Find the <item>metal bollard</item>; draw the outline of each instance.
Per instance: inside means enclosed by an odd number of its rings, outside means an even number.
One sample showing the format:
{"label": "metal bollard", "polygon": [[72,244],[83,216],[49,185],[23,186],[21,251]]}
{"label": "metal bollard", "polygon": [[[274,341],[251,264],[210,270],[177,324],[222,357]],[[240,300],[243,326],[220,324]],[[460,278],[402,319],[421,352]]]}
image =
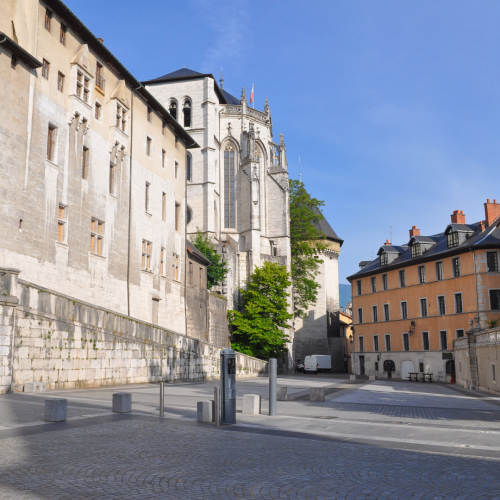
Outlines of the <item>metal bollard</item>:
{"label": "metal bollard", "polygon": [[216,386],[215,388],[214,386],[214,398],[215,406],[214,410],[215,414],[215,424],[216,426],[220,426],[220,408],[221,404],[220,391],[220,387]]}
{"label": "metal bollard", "polygon": [[164,417],[164,382],[160,382],[160,417]]}
{"label": "metal bollard", "polygon": [[277,387],[277,361],[274,357],[269,360],[269,416],[276,416]]}

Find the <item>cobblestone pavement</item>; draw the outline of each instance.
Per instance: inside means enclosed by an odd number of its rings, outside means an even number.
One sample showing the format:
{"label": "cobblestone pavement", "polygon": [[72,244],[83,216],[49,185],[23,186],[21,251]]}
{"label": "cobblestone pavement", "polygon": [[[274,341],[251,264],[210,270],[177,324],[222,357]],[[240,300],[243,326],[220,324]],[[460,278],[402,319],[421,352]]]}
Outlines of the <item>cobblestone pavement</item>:
{"label": "cobblestone pavement", "polygon": [[[199,424],[194,419],[196,401],[212,397],[214,382],[166,385],[166,418],[158,419],[158,386],[149,385],[51,392],[39,395],[17,394],[0,396],[0,499],[295,499],[299,500],[320,499],[500,499],[500,399],[483,394],[459,391],[444,385],[412,385],[402,382],[351,383],[343,378],[280,378],[280,385],[287,385],[295,400],[278,403],[278,417],[267,417],[267,401],[263,401],[262,415],[238,415],[238,425],[217,428],[212,424]],[[45,397],[68,397],[68,421],[60,424],[42,423]],[[132,392],[134,413],[119,415],[109,412],[112,392]],[[266,395],[268,379],[238,380],[238,398],[247,393]],[[309,385],[324,385],[329,393],[324,403],[312,403],[303,399]]]}

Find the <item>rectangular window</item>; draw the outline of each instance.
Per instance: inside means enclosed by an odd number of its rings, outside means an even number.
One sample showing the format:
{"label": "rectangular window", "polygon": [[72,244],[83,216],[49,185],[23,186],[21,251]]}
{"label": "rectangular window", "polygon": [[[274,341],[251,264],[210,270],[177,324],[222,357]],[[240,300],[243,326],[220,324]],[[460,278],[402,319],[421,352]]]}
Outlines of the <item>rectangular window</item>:
{"label": "rectangular window", "polygon": [[48,80],[49,76],[49,72],[50,64],[47,60],[43,59],[42,74],[43,77]]}
{"label": "rectangular window", "polygon": [[203,268],[199,268],[199,285],[200,289],[203,289]]}
{"label": "rectangular window", "polygon": [[126,131],[127,112],[124,107],[117,103],[116,120],[116,127],[125,133]]}
{"label": "rectangular window", "polygon": [[189,262],[188,267],[188,284],[192,286],[193,284],[193,266],[192,262]]}
{"label": "rectangular window", "polygon": [[490,306],[491,310],[500,310],[500,290],[498,289],[496,290],[490,290]]}
{"label": "rectangular window", "polygon": [[407,319],[408,317],[407,303],[408,302],[404,301],[402,302],[401,303],[401,319]]}
{"label": "rectangular window", "polygon": [[419,369],[420,373],[423,373],[424,371],[424,363],[420,362],[419,365]]}
{"label": "rectangular window", "polygon": [[152,247],[152,243],[148,241],[143,239],[142,242],[142,270],[147,271],[151,271],[151,261]]}
{"label": "rectangular window", "polygon": [[77,84],[76,93],[78,97],[88,104],[89,101],[89,96],[90,92],[89,85],[90,80],[86,77],[80,72],[78,70],[77,75]]}
{"label": "rectangular window", "polygon": [[382,277],[382,281],[383,289],[384,291],[388,290],[388,276],[387,274],[383,274]]}
{"label": "rectangular window", "polygon": [[45,18],[45,29],[50,32],[51,30],[51,26],[52,12],[48,9],[46,9]]}
{"label": "rectangular window", "polygon": [[406,286],[405,271],[406,270],[400,270],[399,273],[400,287],[404,287]]}
{"label": "rectangular window", "polygon": [[179,165],[177,161],[175,163],[175,169],[174,171],[176,180],[178,177],[178,171]]}
{"label": "rectangular window", "polygon": [[403,333],[403,350],[405,351],[409,351],[410,349],[410,345],[409,334],[407,333]]}
{"label": "rectangular window", "polygon": [[498,257],[497,252],[487,252],[487,271],[490,272],[496,272],[499,270],[498,265]]}
{"label": "rectangular window", "polygon": [[165,276],[165,270],[166,272],[165,265],[165,252],[166,252],[165,248],[162,247],[161,249],[160,256],[160,276]]}
{"label": "rectangular window", "polygon": [[378,307],[376,306],[372,306],[372,312],[373,322],[378,322]]}
{"label": "rectangular window", "polygon": [[113,164],[110,164],[109,175],[109,192],[110,194],[114,194],[115,186],[115,168]]}
{"label": "rectangular window", "polygon": [[418,269],[419,282],[420,284],[424,284],[426,281],[426,279],[425,266],[419,266]]}
{"label": "rectangular window", "polygon": [[180,204],[176,202],[175,205],[175,230],[179,232],[180,232],[180,228],[181,210],[181,206]]}
{"label": "rectangular window", "polygon": [[464,331],[463,329],[459,329],[457,330],[456,331],[456,338],[459,338],[464,337]]}
{"label": "rectangular window", "polygon": [[377,291],[376,288],[376,277],[372,277],[371,279],[371,283],[372,293],[375,293]]}
{"label": "rectangular window", "polygon": [[377,360],[375,363],[375,371],[378,372],[379,370],[379,363]]}
{"label": "rectangular window", "polygon": [[179,257],[177,254],[173,254],[172,259],[172,279],[176,281],[179,281]]}
{"label": "rectangular window", "polygon": [[358,323],[362,324],[363,322],[363,313],[362,308],[358,308],[357,313],[358,311]]}
{"label": "rectangular window", "polygon": [[359,297],[362,293],[362,289],[361,280],[357,280],[356,284],[357,290],[357,294]]}
{"label": "rectangular window", "polygon": [[103,65],[98,62],[96,62],[96,66],[95,83],[97,87],[103,91],[105,90],[105,85],[104,70]]}
{"label": "rectangular window", "polygon": [[419,243],[414,243],[416,244],[411,245],[411,257],[413,258],[421,255],[421,247]]}
{"label": "rectangular window", "polygon": [[376,334],[373,338],[373,344],[374,350],[375,352],[379,351],[379,336],[377,335]]}
{"label": "rectangular window", "polygon": [[165,169],[166,163],[165,164],[166,160],[166,152],[163,148],[162,150],[162,168]]}
{"label": "rectangular window", "polygon": [[62,23],[61,22],[60,29],[60,43],[65,46],[66,44],[66,37],[67,27]]}
{"label": "rectangular window", "polygon": [[100,103],[96,102],[95,105],[95,119],[99,120],[101,119],[102,107]]}
{"label": "rectangular window", "polygon": [[383,266],[388,265],[388,254],[385,252],[383,252],[380,256],[380,266]]}
{"label": "rectangular window", "polygon": [[57,241],[60,242],[65,242],[66,240],[66,206],[61,204],[59,205],[58,214],[58,226]]}
{"label": "rectangular window", "polygon": [[426,351],[430,349],[429,340],[429,332],[422,332],[422,348],[425,352]]}
{"label": "rectangular window", "polygon": [[47,149],[47,160],[52,161],[54,161],[55,153],[56,129],[57,130],[55,126],[49,124],[48,128]]}
{"label": "rectangular window", "polygon": [[386,351],[391,351],[391,339],[390,334],[387,334],[383,337],[385,337],[385,343]]}
{"label": "rectangular window", "polygon": [[426,317],[428,316],[427,299],[425,298],[421,299],[420,298],[420,303],[421,317]]}
{"label": "rectangular window", "polygon": [[60,72],[58,72],[58,90],[62,93],[64,89],[64,75]]}
{"label": "rectangular window", "polygon": [[146,182],[145,189],[145,209],[146,213],[149,213],[149,206],[150,196],[149,198],[150,183]]}
{"label": "rectangular window", "polygon": [[436,280],[442,280],[444,279],[443,266],[443,262],[441,261],[436,263]]}
{"label": "rectangular window", "polygon": [[389,304],[384,304],[384,320],[389,322],[390,318]]}
{"label": "rectangular window", "polygon": [[82,177],[83,179],[87,179],[89,166],[89,159],[90,155],[89,150],[88,148],[84,146],[83,148],[82,155]]}
{"label": "rectangular window", "polygon": [[103,255],[103,251],[104,223],[95,218],[91,218],[91,252],[98,255]]}
{"label": "rectangular window", "polygon": [[460,258],[458,257],[453,259],[452,258],[453,275],[454,277],[458,277],[461,275],[460,264]]}
{"label": "rectangular window", "polygon": [[452,232],[447,235],[447,244],[448,248],[450,248],[455,247],[459,245],[459,240],[458,233],[455,231],[456,232]]}
{"label": "rectangular window", "polygon": [[166,193],[162,193],[162,221],[165,222],[166,222],[166,203],[167,197]]}
{"label": "rectangular window", "polygon": [[147,118],[148,122],[152,123],[153,116],[152,109],[153,108],[147,107]]}
{"label": "rectangular window", "polygon": [[455,302],[455,313],[461,313],[463,312],[463,308],[462,295],[461,293],[456,293],[458,294],[454,294]]}
{"label": "rectangular window", "polygon": [[358,342],[359,352],[364,352],[364,339],[361,335],[359,338],[358,336]]}
{"label": "rectangular window", "polygon": [[440,338],[441,350],[448,350],[447,331],[440,331],[439,334],[440,334]]}
{"label": "rectangular window", "polygon": [[445,300],[445,296],[438,296],[438,314],[441,315],[445,315],[446,313],[446,307]]}
{"label": "rectangular window", "polygon": [[496,381],[496,375],[495,366],[496,365],[492,364],[492,380],[495,381]]}
{"label": "rectangular window", "polygon": [[152,139],[149,137],[147,137],[147,139],[146,152],[147,156],[151,156],[151,149]]}

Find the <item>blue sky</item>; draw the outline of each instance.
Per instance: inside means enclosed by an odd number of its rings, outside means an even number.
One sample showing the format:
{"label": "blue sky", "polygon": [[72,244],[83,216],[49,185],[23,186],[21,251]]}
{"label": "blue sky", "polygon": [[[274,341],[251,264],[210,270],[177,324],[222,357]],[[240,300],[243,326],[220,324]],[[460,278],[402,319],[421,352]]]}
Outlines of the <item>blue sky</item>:
{"label": "blue sky", "polygon": [[255,83],[256,108],[262,109],[265,97],[269,97],[275,136],[285,135],[290,176],[298,179],[298,159],[300,155],[304,183],[313,196],[325,200],[324,215],[344,242],[339,262],[340,282],[358,270],[358,261],[370,258],[393,231],[393,243],[407,243],[410,226],[417,225],[425,235],[443,231],[453,210],[462,209],[470,222],[483,219],[485,198],[500,198],[498,167],[500,156],[500,29],[500,2],[496,0],[336,0],[301,2],[294,0],[184,0],[179,2],[144,0],[65,0],[70,7],[139,80],[151,79],[183,67],[218,75],[223,66],[226,90],[239,97],[244,85],[248,94]]}

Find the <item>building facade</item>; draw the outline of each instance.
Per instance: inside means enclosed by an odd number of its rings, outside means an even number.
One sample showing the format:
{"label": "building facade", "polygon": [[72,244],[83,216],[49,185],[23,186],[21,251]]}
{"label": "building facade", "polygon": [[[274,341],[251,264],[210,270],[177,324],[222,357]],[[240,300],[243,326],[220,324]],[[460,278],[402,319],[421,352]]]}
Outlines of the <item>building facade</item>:
{"label": "building facade", "polygon": [[0,268],[19,268],[23,279],[77,299],[185,333],[185,254],[186,174],[188,149],[198,145],[169,113],[127,70],[64,4],[57,0],[30,2],[6,0],[0,3],[0,92],[3,97],[0,109],[0,176],[2,180]]}
{"label": "building facade", "polygon": [[469,319],[477,315],[481,328],[485,328],[489,320],[500,318],[500,274],[499,270],[500,236],[500,203],[488,200],[485,204],[485,220],[467,225],[465,214],[457,210],[451,216],[451,221],[442,233],[424,237],[414,225],[410,231],[408,243],[397,246],[388,241],[378,250],[378,257],[372,261],[363,261],[361,270],[348,278],[352,286],[354,331],[352,363],[354,374],[406,378],[410,372],[432,373],[437,380],[449,380],[455,371],[452,340],[463,337],[468,327]]}

